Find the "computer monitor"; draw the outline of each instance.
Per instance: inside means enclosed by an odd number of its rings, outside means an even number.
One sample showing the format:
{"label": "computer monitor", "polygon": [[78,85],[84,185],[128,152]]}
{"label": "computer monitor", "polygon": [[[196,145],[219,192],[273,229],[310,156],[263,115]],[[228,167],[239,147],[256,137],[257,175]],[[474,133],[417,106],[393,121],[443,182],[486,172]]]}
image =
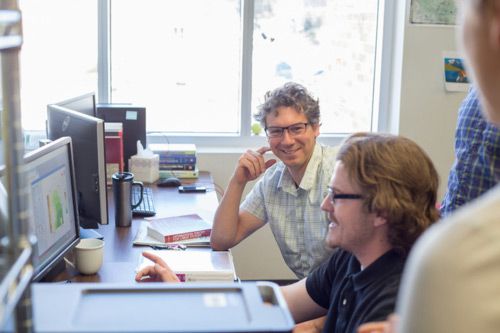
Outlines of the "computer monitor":
{"label": "computer monitor", "polygon": [[78,196],[80,224],[83,228],[98,228],[98,224],[108,224],[108,219],[106,185],[105,146],[104,145],[104,121],[57,105],[47,105],[47,135],[49,140],[54,140],[64,136],[68,136],[72,139],[74,154],[74,161],[76,176],[76,183]]}
{"label": "computer monitor", "polygon": [[96,100],[94,92],[91,92],[59,102],[53,104],[67,108],[71,110],[75,111],[91,116],[96,117]]}
{"label": "computer monitor", "polygon": [[25,158],[25,172],[29,189],[30,230],[37,238],[36,245],[33,250],[34,277],[35,281],[41,280],[60,263],[64,266],[62,259],[65,254],[76,245],[79,239],[79,223],[77,209],[75,174],[73,166],[73,153],[70,137],[64,137],[27,154]]}

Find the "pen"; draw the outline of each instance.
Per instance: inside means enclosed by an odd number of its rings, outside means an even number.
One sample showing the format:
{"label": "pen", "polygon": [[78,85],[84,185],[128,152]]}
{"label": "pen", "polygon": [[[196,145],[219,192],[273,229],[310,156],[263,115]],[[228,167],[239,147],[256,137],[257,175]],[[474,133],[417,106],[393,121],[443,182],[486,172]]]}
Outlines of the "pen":
{"label": "pen", "polygon": [[186,246],[182,244],[160,244],[156,245],[151,245],[149,246],[155,250],[185,250],[186,248]]}

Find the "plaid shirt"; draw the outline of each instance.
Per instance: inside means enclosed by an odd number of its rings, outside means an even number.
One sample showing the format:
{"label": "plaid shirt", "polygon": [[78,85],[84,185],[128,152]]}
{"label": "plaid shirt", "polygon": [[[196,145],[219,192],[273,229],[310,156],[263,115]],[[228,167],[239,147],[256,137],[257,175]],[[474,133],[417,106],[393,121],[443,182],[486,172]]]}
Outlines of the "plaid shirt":
{"label": "plaid shirt", "polygon": [[461,105],[459,112],[455,138],[455,154],[456,158],[449,175],[447,192],[441,206],[441,214],[444,216],[449,215],[452,211],[479,196],[494,186],[500,179],[500,130],[487,122],[482,116],[476,90],[471,89]]}
{"label": "plaid shirt", "polygon": [[291,270],[300,278],[307,276],[309,272],[327,258],[333,252],[325,245],[325,239],[328,228],[328,222],[325,214],[320,207],[323,199],[328,193],[327,187],[332,176],[337,148],[322,146],[317,143],[299,187],[296,186],[286,166],[281,162],[277,163],[267,170],[263,176],[256,184],[240,206],[241,209],[250,213],[269,224],[285,261]]}

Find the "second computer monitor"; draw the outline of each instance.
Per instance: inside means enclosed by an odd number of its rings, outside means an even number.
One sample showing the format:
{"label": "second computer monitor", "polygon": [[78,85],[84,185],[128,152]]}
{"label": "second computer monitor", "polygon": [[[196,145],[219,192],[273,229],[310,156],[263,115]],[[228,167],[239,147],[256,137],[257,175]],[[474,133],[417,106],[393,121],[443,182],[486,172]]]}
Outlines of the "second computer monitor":
{"label": "second computer monitor", "polygon": [[104,124],[103,120],[70,110],[66,108],[56,105],[48,105],[47,110],[47,127],[48,139],[54,140],[64,136],[68,136],[72,138],[74,154],[74,161],[78,194],[80,221],[81,226],[85,228],[98,228],[97,223],[104,224],[108,224],[105,157],[104,146]]}
{"label": "second computer monitor", "polygon": [[67,108],[74,111],[77,111],[84,114],[95,117],[96,115],[96,100],[94,92],[91,92],[59,102],[53,104]]}

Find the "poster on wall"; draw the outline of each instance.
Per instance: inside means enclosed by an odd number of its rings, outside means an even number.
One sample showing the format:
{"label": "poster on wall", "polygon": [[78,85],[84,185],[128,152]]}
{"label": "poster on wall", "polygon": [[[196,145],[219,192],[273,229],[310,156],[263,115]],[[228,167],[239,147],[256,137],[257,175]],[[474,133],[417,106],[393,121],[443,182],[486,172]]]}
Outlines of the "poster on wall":
{"label": "poster on wall", "polygon": [[446,25],[456,25],[456,19],[457,9],[455,0],[411,0],[410,15],[410,23],[415,24],[423,24]]}
{"label": "poster on wall", "polygon": [[469,78],[466,71],[463,58],[460,58],[456,52],[443,52],[443,70],[444,74],[443,76],[444,80],[445,90],[451,92],[461,92],[468,91],[469,87]]}

